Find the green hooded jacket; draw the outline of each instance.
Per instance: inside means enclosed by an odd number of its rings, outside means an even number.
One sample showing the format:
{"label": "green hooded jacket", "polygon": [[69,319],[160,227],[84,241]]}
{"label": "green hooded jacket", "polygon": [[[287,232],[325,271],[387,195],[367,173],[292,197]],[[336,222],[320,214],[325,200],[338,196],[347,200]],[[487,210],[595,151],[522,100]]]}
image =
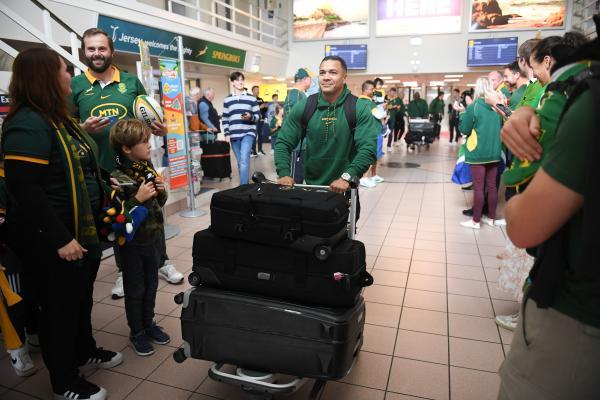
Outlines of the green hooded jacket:
{"label": "green hooded jacket", "polygon": [[460,121],[459,130],[468,136],[466,145],[465,162],[468,164],[486,164],[500,161],[501,157],[501,147],[500,132],[502,125],[502,118],[487,104],[483,98],[479,98],[469,105],[465,111],[460,116]]}
{"label": "green hooded jacket", "polygon": [[[354,177],[361,177],[376,160],[377,136],[381,130],[381,123],[371,114],[372,102],[358,98],[356,108],[356,123],[354,135],[352,135],[343,110],[343,104],[350,91],[345,87],[342,93],[334,103],[329,103],[319,94],[317,109],[308,122],[306,136],[306,148],[304,152],[304,174],[307,184],[327,185],[340,178],[345,171]],[[276,170],[279,177],[291,176],[291,154],[301,140],[302,134],[301,119],[308,99],[302,99],[289,113],[278,133],[278,137],[275,148],[275,160]]]}
{"label": "green hooded jacket", "polygon": [[427,102],[422,99],[417,100],[413,100],[408,104],[407,109],[408,114],[410,118],[427,118],[429,112]]}
{"label": "green hooded jacket", "polygon": [[445,105],[444,101],[436,97],[430,104],[429,109],[429,113],[434,114],[444,114],[445,109]]}

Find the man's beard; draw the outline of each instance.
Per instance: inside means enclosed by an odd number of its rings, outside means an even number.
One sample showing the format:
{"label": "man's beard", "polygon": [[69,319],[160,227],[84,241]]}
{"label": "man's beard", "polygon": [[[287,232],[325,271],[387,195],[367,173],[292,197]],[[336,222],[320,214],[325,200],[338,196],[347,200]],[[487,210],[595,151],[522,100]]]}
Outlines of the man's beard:
{"label": "man's beard", "polygon": [[[112,62],[112,56],[102,57],[104,56],[97,56],[93,58],[87,58],[87,64],[89,68],[93,71],[97,73],[102,73],[104,72],[111,66]],[[100,59],[104,60],[104,63],[100,66],[99,67],[95,65],[94,66],[94,61]]]}

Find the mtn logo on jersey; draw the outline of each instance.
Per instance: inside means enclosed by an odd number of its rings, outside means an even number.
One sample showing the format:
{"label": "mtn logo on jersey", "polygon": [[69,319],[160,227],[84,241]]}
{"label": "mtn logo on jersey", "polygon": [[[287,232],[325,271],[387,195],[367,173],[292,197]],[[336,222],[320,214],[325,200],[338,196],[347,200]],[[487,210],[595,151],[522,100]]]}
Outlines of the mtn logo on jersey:
{"label": "mtn logo on jersey", "polygon": [[91,116],[100,117],[117,117],[120,119],[124,118],[127,114],[127,108],[121,104],[117,103],[105,103],[97,106],[92,109],[90,113]]}

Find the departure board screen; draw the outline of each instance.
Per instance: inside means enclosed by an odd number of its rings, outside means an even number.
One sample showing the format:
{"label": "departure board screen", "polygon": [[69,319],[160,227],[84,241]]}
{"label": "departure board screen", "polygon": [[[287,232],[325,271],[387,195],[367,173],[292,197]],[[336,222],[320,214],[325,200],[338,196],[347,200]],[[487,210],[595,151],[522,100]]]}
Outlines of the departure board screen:
{"label": "departure board screen", "polygon": [[360,44],[358,45],[325,45],[325,56],[330,56],[335,55],[341,57],[346,63],[349,69],[355,70],[367,68],[367,44]]}
{"label": "departure board screen", "polygon": [[467,66],[471,67],[484,66],[495,66],[508,64],[513,62],[517,59],[518,37],[508,37],[506,38],[480,39],[470,39],[468,42],[468,55]]}

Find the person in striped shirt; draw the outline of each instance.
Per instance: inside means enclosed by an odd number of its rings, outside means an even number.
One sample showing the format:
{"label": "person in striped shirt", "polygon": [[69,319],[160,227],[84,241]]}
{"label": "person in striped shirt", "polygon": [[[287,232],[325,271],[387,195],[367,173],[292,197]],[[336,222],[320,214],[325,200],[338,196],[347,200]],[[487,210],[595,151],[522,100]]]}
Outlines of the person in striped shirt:
{"label": "person in striped shirt", "polygon": [[243,73],[235,71],[230,76],[230,80],[234,92],[224,99],[222,119],[223,128],[226,139],[230,142],[237,161],[240,178],[240,184],[245,184],[249,183],[249,172],[250,156],[256,133],[256,123],[260,117],[260,112],[256,97],[246,92],[244,88],[245,78]]}

